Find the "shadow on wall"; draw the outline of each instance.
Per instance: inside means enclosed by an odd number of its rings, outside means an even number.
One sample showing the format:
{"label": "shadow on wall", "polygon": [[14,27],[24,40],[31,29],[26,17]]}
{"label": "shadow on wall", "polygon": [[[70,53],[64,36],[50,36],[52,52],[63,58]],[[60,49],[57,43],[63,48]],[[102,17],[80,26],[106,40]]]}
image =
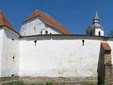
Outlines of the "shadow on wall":
{"label": "shadow on wall", "polygon": [[98,76],[98,84],[96,85],[99,85],[103,84],[110,83],[112,79],[112,70],[111,57],[111,49],[108,43],[101,43],[100,51],[98,63],[98,70],[97,68]]}
{"label": "shadow on wall", "polygon": [[100,48],[100,51],[98,63],[98,70],[97,68],[98,76],[98,84],[96,85],[104,84],[105,82],[104,83],[105,77],[105,73],[104,60],[104,52],[102,48],[102,45]]}

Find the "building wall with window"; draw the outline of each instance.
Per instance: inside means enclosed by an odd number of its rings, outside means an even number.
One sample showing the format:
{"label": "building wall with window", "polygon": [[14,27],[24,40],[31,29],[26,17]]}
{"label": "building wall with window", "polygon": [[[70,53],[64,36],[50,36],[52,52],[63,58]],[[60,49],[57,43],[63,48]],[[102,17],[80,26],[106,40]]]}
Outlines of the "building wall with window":
{"label": "building wall with window", "polygon": [[104,31],[101,29],[95,29],[95,35],[98,36],[104,36]]}
{"label": "building wall with window", "polygon": [[19,66],[19,35],[8,28],[7,27],[3,27],[4,29],[3,30],[3,34],[2,39],[3,37],[2,43],[3,41],[2,50],[2,58],[0,64],[1,62],[1,77],[5,77],[18,76]]}
{"label": "building wall with window", "polygon": [[[98,72],[98,68],[100,52],[101,42],[105,42],[109,44],[112,50],[113,48],[113,38],[110,38],[106,40],[104,40],[104,37],[94,36],[73,35],[75,36],[67,35],[55,35],[51,36],[47,35],[44,36],[38,35],[35,37],[30,37],[32,36],[27,37],[23,37],[19,38],[19,35],[9,29],[6,28],[8,27],[4,27],[3,31],[1,29],[0,33],[2,36],[0,39],[3,39],[3,46],[1,42],[0,43],[2,47],[2,51],[1,56],[2,54],[0,67],[1,69],[1,77],[5,77],[18,76],[23,77],[27,76],[32,77],[66,77],[85,78],[93,78],[97,79]],[[113,65],[113,52],[111,49],[111,62]]]}
{"label": "building wall with window", "polygon": [[97,78],[98,58],[99,60],[100,47],[102,40],[102,38],[101,37],[81,36],[38,36],[36,37],[30,37],[22,38],[20,42],[20,66],[19,75],[22,76],[28,76],[35,77],[40,76],[45,77],[80,77],[90,77]]}
{"label": "building wall with window", "polygon": [[50,26],[43,22],[43,20],[42,20],[38,17],[36,17],[32,19],[25,22],[24,21],[20,31],[20,34],[23,36],[35,35],[42,34],[62,34],[62,33],[54,28],[55,27]]}

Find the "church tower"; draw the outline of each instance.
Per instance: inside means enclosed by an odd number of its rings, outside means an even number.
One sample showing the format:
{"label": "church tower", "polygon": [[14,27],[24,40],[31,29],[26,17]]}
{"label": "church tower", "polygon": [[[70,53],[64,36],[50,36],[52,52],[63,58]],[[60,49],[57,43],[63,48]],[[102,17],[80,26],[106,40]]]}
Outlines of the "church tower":
{"label": "church tower", "polygon": [[86,35],[88,35],[93,36],[91,35],[98,36],[104,36],[104,32],[103,28],[100,24],[99,22],[98,11],[96,10],[93,21],[92,25],[87,28],[86,31]]}

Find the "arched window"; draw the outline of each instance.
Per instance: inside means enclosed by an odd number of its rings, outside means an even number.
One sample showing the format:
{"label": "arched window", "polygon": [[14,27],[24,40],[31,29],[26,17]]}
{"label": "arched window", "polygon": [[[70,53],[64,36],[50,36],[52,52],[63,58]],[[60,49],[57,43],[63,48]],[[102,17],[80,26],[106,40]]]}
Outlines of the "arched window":
{"label": "arched window", "polygon": [[41,34],[43,34],[43,30],[42,29]]}
{"label": "arched window", "polygon": [[98,32],[99,36],[101,36],[101,32],[100,31]]}
{"label": "arched window", "polygon": [[48,34],[48,31],[47,30],[43,30],[42,29],[41,34]]}
{"label": "arched window", "polygon": [[48,31],[46,29],[45,34],[48,34]]}

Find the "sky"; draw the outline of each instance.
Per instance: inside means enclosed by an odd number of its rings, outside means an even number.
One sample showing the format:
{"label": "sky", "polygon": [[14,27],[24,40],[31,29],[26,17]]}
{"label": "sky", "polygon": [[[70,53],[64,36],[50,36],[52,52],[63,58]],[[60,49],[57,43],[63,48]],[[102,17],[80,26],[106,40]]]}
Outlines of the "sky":
{"label": "sky", "polygon": [[73,34],[85,34],[85,32],[88,26],[89,26],[93,23],[92,22],[94,15],[96,9],[98,9],[99,16],[100,22],[100,23],[104,29],[105,33],[106,36],[110,30],[113,30],[113,0],[0,0],[0,9],[3,11],[5,15],[9,20],[13,26],[16,30],[18,33],[22,25],[22,23],[31,13],[37,9],[38,10],[42,11],[46,13],[55,19],[63,25]]}

